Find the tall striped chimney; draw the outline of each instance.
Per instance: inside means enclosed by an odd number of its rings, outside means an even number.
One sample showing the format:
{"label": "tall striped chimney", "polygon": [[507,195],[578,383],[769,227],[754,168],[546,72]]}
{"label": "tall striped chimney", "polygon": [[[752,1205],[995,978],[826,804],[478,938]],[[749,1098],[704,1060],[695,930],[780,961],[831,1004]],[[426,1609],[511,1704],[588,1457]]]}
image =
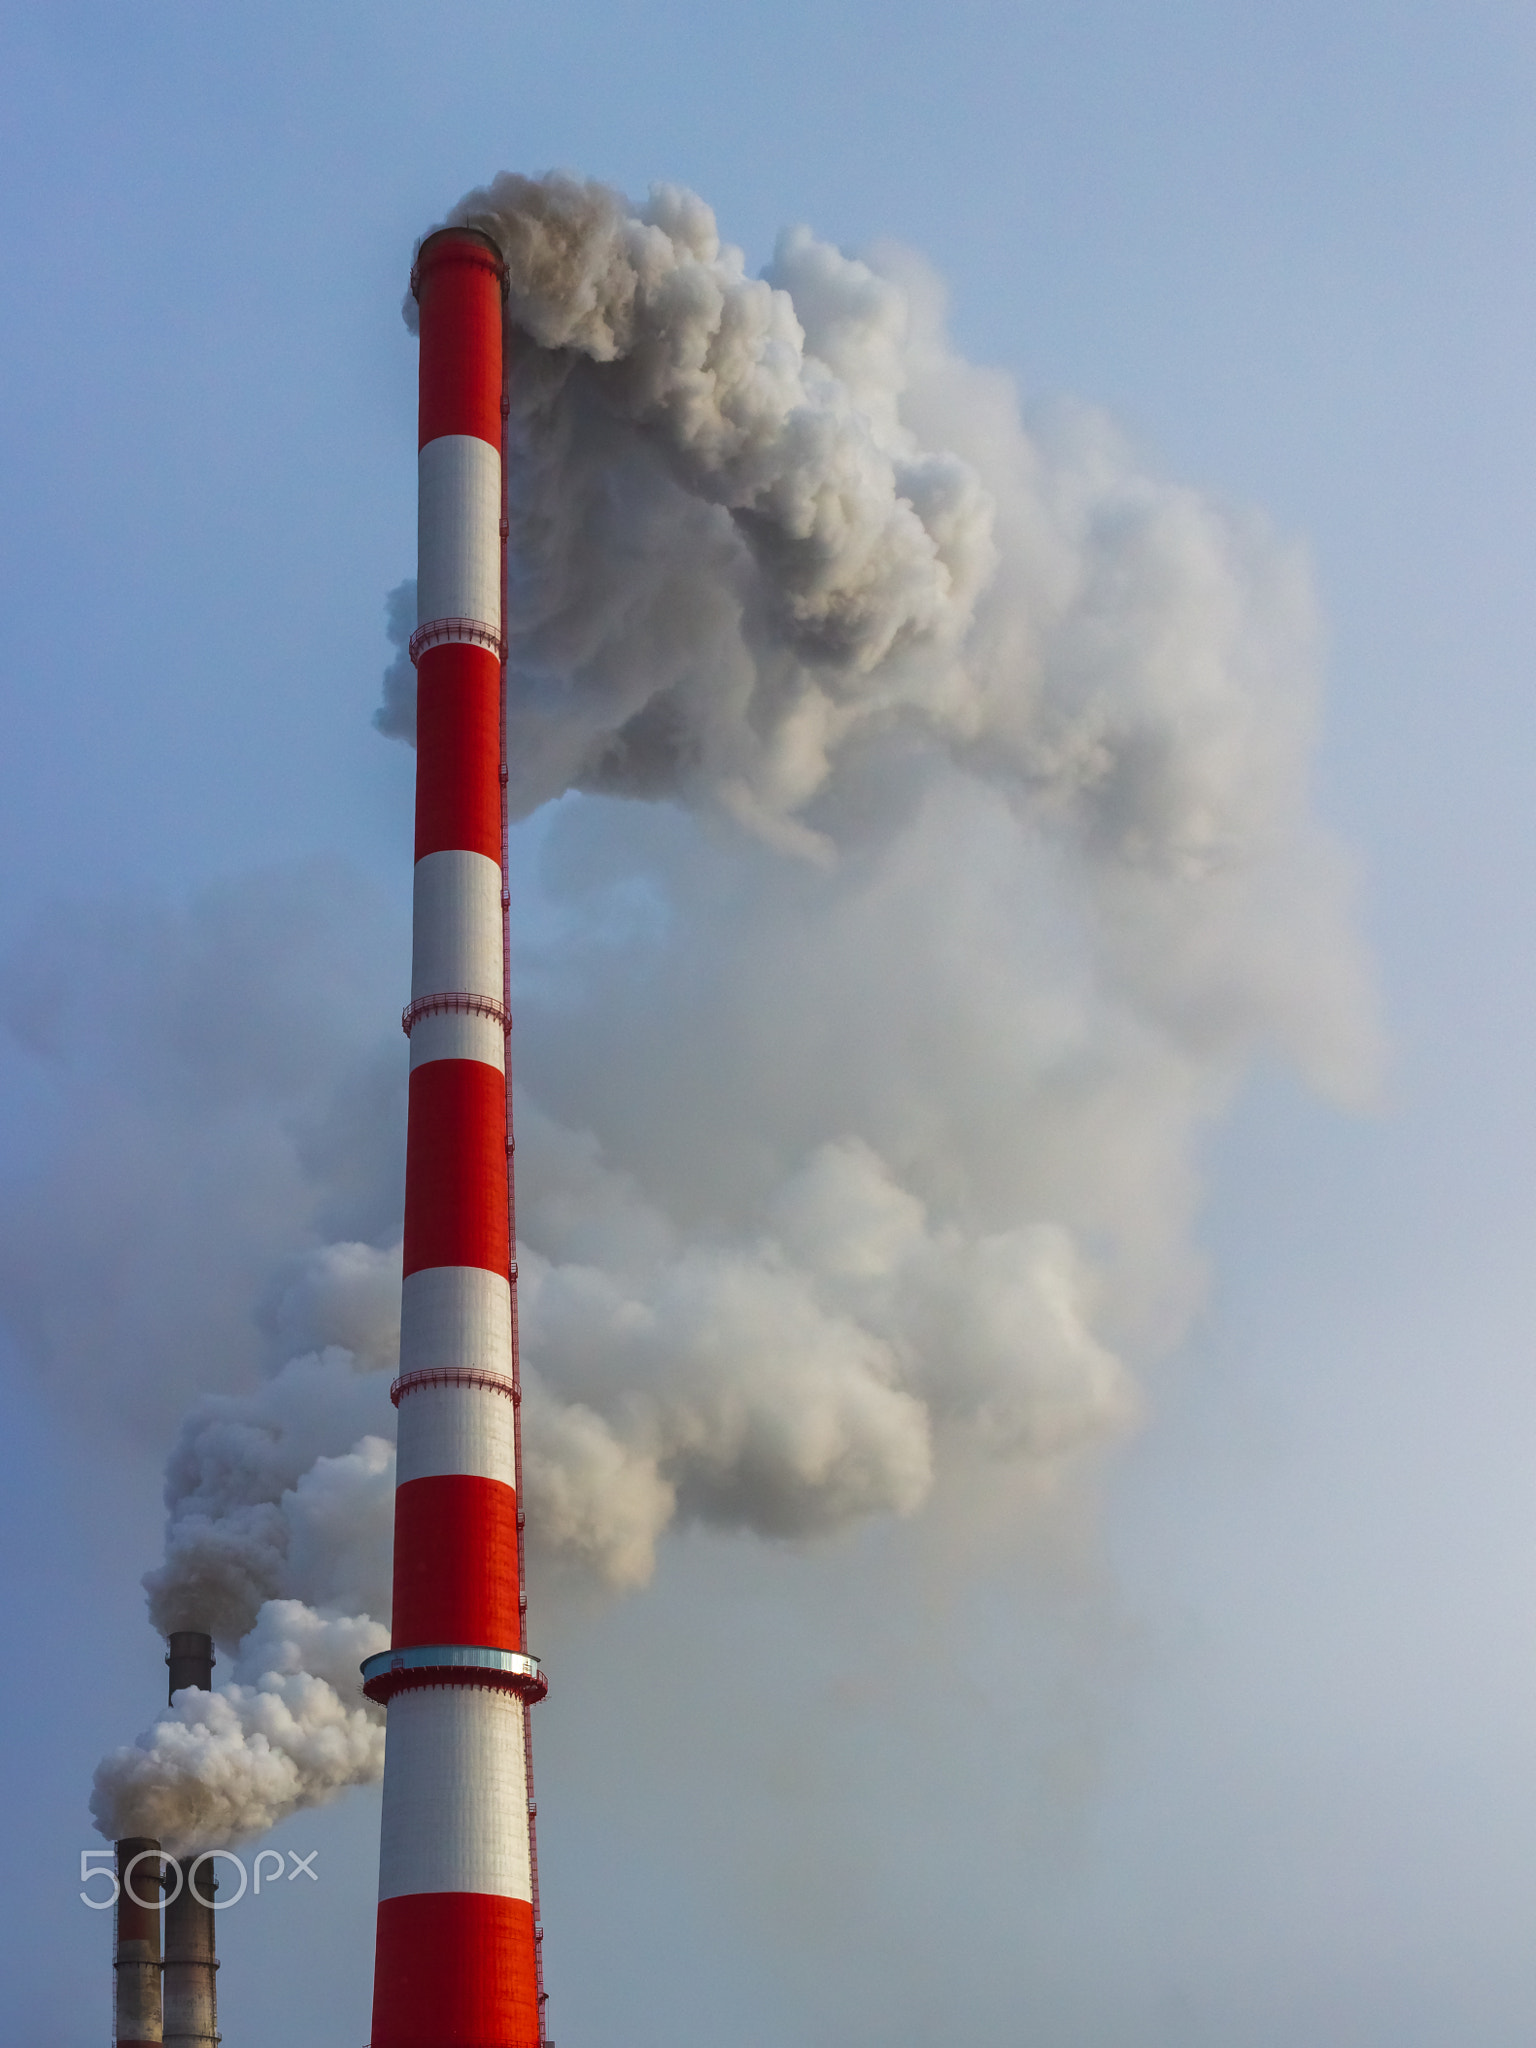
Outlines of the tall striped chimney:
{"label": "tall striped chimney", "polygon": [[363,1665],[366,1693],[389,1707],[371,2048],[535,2048],[544,2036],[527,1706],[546,1690],[537,1662],[524,1651],[515,1293],[508,1101],[504,886],[502,324],[505,267],[489,237],[452,227],[425,239],[411,278],[420,311],[419,622],[410,647],[419,675],[412,992],[405,1015],[410,1064],[396,1507],[392,1647]]}

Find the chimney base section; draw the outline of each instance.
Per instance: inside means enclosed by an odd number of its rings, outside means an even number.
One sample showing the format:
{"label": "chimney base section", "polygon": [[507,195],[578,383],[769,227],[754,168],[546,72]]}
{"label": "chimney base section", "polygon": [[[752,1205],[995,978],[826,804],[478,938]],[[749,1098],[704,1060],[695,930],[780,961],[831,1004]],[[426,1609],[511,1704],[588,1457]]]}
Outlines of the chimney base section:
{"label": "chimney base section", "polygon": [[118,2048],[160,2048],[163,2038],[162,2025],[160,1912],[161,1854],[158,1840],[130,1836],[115,1843],[119,1895],[115,1911],[115,2011],[114,2040]]}

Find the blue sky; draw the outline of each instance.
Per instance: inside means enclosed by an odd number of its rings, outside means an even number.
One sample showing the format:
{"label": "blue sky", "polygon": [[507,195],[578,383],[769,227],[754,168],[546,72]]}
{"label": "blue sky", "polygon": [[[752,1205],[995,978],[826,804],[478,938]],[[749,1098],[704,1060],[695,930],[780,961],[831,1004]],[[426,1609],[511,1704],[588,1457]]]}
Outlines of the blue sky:
{"label": "blue sky", "polygon": [[[1536,1521],[1532,1508],[1532,948],[1536,245],[1536,26],[1518,6],[1095,5],[506,7],[10,8],[0,20],[5,191],[0,938],[7,959],[6,1210],[45,1180],[80,1203],[76,1301],[115,1300],[110,1229],[92,1222],[97,1110],[120,1178],[144,1144],[144,1199],[199,1204],[165,1132],[196,1128],[215,1173],[227,1109],[145,1098],[128,1118],[116,1073],[154,1024],[155,922],[196,901],[230,946],[228,975],[175,1013],[266,1060],[272,1034],[327,1031],[292,990],[258,986],[231,921],[251,875],[327,876],[350,951],[321,965],[361,1061],[404,981],[410,758],[374,733],[386,592],[412,570],[414,350],[398,316],[412,239],[495,169],[568,167],[637,194],[662,177],[701,191],[755,269],[794,222],[851,251],[888,237],[921,249],[947,279],[955,343],[1038,398],[1105,404],[1158,471],[1265,513],[1310,553],[1328,638],[1316,805],[1351,850],[1389,1047],[1380,1108],[1351,1117],[1263,1067],[1208,1144],[1199,1232],[1210,1292],[1186,1340],[1147,1377],[1147,1421],[1049,1535],[1008,1526],[944,1577],[911,1524],[806,1551],[692,1532],[671,1541],[645,1594],[566,1610],[543,1631],[556,1686],[537,1728],[553,2036],[566,2048],[616,2038],[902,2044],[950,2027],[977,2040],[1094,2048],[1527,2042],[1536,2013],[1528,1918],[1536,1867]],[[162,1676],[136,1583],[159,1550],[159,1469],[188,1376],[85,1377],[18,1303],[14,1256],[2,1316],[11,1804],[5,2006],[47,2048],[106,2031],[106,1930],[74,1900],[91,1764],[150,1717]],[[285,1827],[324,1879],[226,1916],[225,2038],[360,2042],[366,2032],[376,1806],[365,1796]]]}

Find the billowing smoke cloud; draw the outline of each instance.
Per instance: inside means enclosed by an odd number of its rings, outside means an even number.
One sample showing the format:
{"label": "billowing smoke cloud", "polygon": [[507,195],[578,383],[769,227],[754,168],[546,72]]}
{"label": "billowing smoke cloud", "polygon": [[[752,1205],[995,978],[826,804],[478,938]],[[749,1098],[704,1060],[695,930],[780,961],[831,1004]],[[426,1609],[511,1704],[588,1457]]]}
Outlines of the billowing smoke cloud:
{"label": "billowing smoke cloud", "polygon": [[361,1697],[359,1661],[387,1645],[395,1459],[386,1367],[398,1353],[399,1253],[344,1243],[320,1249],[286,1277],[272,1319],[289,1338],[351,1337],[353,1349],[334,1342],[296,1356],[248,1395],[205,1395],[187,1417],[166,1468],[167,1532],[165,1562],[144,1577],[156,1630],[197,1629],[210,1633],[234,1663],[233,1683],[182,1692],[135,1745],[112,1752],[97,1769],[91,1811],[109,1839],[133,1832],[158,1836],[174,1851],[222,1845],[260,1833],[298,1808],[323,1803],[350,1785],[373,1781],[383,1767],[384,1717]]}
{"label": "billowing smoke cloud", "polygon": [[233,1647],[254,1627],[262,1604],[278,1597],[303,1597],[388,1613],[387,1565],[394,1464],[392,1444],[379,1434],[365,1434],[342,1456],[317,1452],[315,1444],[345,1441],[356,1411],[377,1409],[380,1386],[358,1376],[345,1352],[294,1359],[254,1397],[220,1397],[198,1404],[168,1464],[166,1562],[146,1576],[152,1622],[161,1633],[197,1627]]}
{"label": "billowing smoke cloud", "polygon": [[[664,187],[638,208],[596,184],[503,175],[452,212],[495,238],[509,264],[510,760],[514,805],[526,812],[574,790],[544,839],[543,893],[567,914],[557,942],[520,949],[542,1121],[523,1115],[522,1274],[530,1390],[528,1481],[541,1532],[626,1584],[650,1571],[655,1537],[677,1513],[794,1535],[920,1504],[945,1459],[1010,1458],[1045,1466],[1124,1428],[1138,1407],[1131,1367],[1178,1336],[1198,1295],[1192,1143],[1258,1048],[1277,1050],[1336,1093],[1367,1085],[1370,1015],[1338,856],[1308,815],[1304,780],[1315,715],[1312,608],[1303,561],[1255,519],[1147,474],[1101,415],[1065,406],[1027,424],[1010,382],[954,355],[934,275],[907,251],[857,262],[796,229],[756,280],[695,195]],[[410,733],[413,677],[393,666],[380,725]],[[394,598],[397,645],[414,617],[408,585]]]}
{"label": "billowing smoke cloud", "polygon": [[[520,1268],[531,1399],[527,1480],[542,1542],[591,1562],[615,1585],[649,1577],[655,1540],[677,1512],[772,1535],[810,1535],[877,1513],[910,1514],[928,1495],[940,1449],[959,1445],[989,1456],[1049,1459],[1113,1433],[1135,1413],[1135,1396],[1126,1370],[1091,1329],[1092,1279],[1068,1232],[1042,1223],[971,1237],[952,1226],[935,1230],[925,1209],[866,1144],[826,1143],[779,1191],[767,1230],[750,1244],[682,1243],[621,1184],[599,1192],[603,1169],[587,1160],[582,1178],[608,1222],[596,1260],[547,1224],[542,1202],[533,1229],[567,1256],[527,1250]],[[568,1136],[541,1129],[544,1164]],[[634,1248],[630,1259],[614,1256],[620,1231]]]}
{"label": "billowing smoke cloud", "polygon": [[[638,208],[591,184],[504,176],[454,209],[495,236],[509,262],[509,736],[515,841],[519,1214],[529,1528],[536,1558],[621,1589],[645,1582],[679,1518],[799,1540],[919,1508],[944,1476],[1006,1463],[1031,1483],[1060,1478],[1135,1421],[1143,1368],[1186,1330],[1203,1277],[1193,1241],[1199,1137],[1261,1052],[1343,1096],[1370,1086],[1372,1018],[1341,859],[1309,813],[1305,777],[1315,718],[1314,621],[1304,561],[1255,518],[1149,474],[1100,414],[1063,404],[1026,416],[1011,382],[954,354],[933,273],[895,248],[858,262],[796,230],[755,280],[698,198],[668,187]],[[170,1459],[166,1561],[148,1579],[156,1624],[211,1626],[235,1657],[235,1684],[185,1701],[98,1777],[99,1824],[226,1840],[377,1769],[377,1726],[357,1695],[355,1661],[386,1615],[398,1177],[370,1211],[362,1132],[397,1128],[402,1055],[380,1083],[308,1089],[301,1146],[252,1231],[272,1246],[258,1304],[268,1378],[198,1402]],[[402,652],[387,675],[380,728],[412,737],[415,678]],[[389,605],[397,650],[415,619],[406,585]]]}
{"label": "billowing smoke cloud", "polygon": [[272,1601],[242,1646],[235,1682],[210,1692],[187,1688],[135,1744],[114,1750],[97,1767],[90,1806],[94,1823],[109,1840],[137,1833],[157,1837],[172,1854],[223,1845],[262,1833],[298,1809],[322,1803],[350,1786],[374,1782],[383,1770],[383,1713],[360,1699],[357,1663],[388,1644],[388,1629],[364,1616],[323,1618],[295,1601]]}
{"label": "billowing smoke cloud", "polygon": [[388,1315],[384,1302],[399,1303],[399,1253],[381,1254],[361,1245],[329,1246],[306,1262],[283,1294],[279,1318],[290,1331],[303,1322],[352,1329],[358,1349],[333,1344],[295,1357],[248,1396],[206,1396],[193,1407],[166,1467],[166,1560],[145,1578],[157,1630],[200,1629],[232,1649],[254,1628],[263,1602],[292,1598],[347,1612],[388,1613],[394,1465],[393,1418],[382,1372],[398,1353],[398,1311]]}

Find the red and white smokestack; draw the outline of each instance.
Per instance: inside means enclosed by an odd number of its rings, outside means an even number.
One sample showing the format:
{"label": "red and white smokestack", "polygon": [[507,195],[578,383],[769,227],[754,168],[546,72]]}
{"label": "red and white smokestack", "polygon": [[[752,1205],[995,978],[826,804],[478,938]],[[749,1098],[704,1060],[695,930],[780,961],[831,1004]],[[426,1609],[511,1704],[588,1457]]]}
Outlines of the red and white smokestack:
{"label": "red and white smokestack", "polygon": [[162,2048],[161,1952],[161,1853],[159,1841],[131,1836],[115,1843],[118,1890],[114,1935],[114,2041],[117,2048]]}
{"label": "red and white smokestack", "polygon": [[506,1048],[502,740],[503,440],[502,257],[477,230],[444,229],[423,242],[411,280],[421,313],[418,625],[410,646],[418,673],[416,844],[407,1152],[392,1648],[363,1665],[366,1692],[390,1708],[383,1799],[372,2048],[536,2048],[543,2035],[526,1711],[545,1683],[524,1647],[517,1434],[518,1394]]}
{"label": "red and white smokestack", "polygon": [[[216,2048],[221,2038],[217,2025],[215,1893],[217,1889],[216,1863],[189,1849],[170,1867],[164,1916],[163,2048]],[[215,1660],[212,1636],[200,1631],[174,1631],[167,1637],[168,1697],[173,1704],[179,1691],[190,1686],[211,1693]]]}

